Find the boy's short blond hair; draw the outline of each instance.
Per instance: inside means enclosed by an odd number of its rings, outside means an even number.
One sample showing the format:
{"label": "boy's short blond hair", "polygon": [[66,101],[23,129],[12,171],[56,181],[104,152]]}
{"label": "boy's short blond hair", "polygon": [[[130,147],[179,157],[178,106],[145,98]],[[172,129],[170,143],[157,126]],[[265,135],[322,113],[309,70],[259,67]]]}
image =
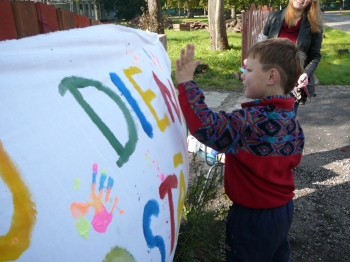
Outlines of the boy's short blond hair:
{"label": "boy's short blond hair", "polygon": [[274,68],[278,70],[280,74],[280,85],[284,88],[285,94],[290,93],[296,85],[298,80],[304,69],[304,62],[307,56],[301,51],[300,51],[296,45],[288,39],[284,38],[272,38],[259,42],[255,44],[249,49],[247,53],[247,57],[258,58],[262,66],[262,70],[266,72],[268,70]]}

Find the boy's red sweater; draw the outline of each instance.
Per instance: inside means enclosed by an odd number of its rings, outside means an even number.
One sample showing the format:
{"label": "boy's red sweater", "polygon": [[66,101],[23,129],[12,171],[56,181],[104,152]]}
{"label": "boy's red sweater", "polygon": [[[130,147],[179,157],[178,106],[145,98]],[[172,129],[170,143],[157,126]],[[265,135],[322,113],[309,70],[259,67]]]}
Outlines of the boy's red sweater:
{"label": "boy's red sweater", "polygon": [[242,109],[227,113],[222,111],[217,113],[208,108],[204,101],[204,95],[193,80],[178,85],[178,96],[180,105],[190,132],[195,137],[202,143],[220,152],[225,154],[225,192],[234,203],[251,208],[261,209],[279,207],[290,201],[294,196],[294,175],[292,170],[300,163],[304,142],[304,134],[299,124],[295,118],[293,108],[295,100],[288,95],[272,96],[242,104]]}

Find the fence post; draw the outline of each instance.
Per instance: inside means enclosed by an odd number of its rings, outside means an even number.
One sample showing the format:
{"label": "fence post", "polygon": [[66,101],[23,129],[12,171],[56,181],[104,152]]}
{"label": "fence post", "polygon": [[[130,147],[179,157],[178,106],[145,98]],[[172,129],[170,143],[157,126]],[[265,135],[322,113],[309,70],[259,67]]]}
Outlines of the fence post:
{"label": "fence post", "polygon": [[41,34],[58,31],[59,30],[58,25],[56,10],[55,6],[46,4],[41,2],[36,2],[35,4],[39,26],[40,32]]}
{"label": "fence post", "polygon": [[0,1],[0,41],[13,39],[17,39],[17,33],[15,25],[14,18],[12,13],[11,2],[7,1]]}
{"label": "fence post", "polygon": [[39,26],[38,21],[35,3],[31,1],[21,2],[23,1],[14,1],[16,2],[11,2],[12,11],[17,32],[18,38],[22,38],[30,36],[34,36],[40,34]]}

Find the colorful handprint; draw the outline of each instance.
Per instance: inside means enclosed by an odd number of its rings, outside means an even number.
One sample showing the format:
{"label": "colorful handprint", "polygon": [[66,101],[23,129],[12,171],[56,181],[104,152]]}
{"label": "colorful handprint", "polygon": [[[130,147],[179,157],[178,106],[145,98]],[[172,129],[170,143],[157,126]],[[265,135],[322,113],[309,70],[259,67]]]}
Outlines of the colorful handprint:
{"label": "colorful handprint", "polygon": [[[92,175],[92,179],[91,192],[87,203],[81,203],[73,202],[70,207],[73,217],[76,219],[75,224],[77,230],[83,237],[88,238],[88,233],[90,229],[90,224],[85,217],[88,213],[91,206],[94,210],[94,216],[91,222],[91,224],[96,232],[102,233],[106,232],[107,228],[111,222],[113,217],[113,212],[118,202],[118,197],[114,197],[113,205],[109,213],[102,201],[102,197],[104,189],[104,185],[107,178],[106,171],[103,169],[100,177],[98,194],[95,193],[97,172],[98,170],[98,166],[95,162],[92,167],[93,172]],[[110,198],[110,195],[114,182],[113,178],[109,177],[108,176],[107,189],[105,196],[104,202],[108,202]],[[125,211],[121,210],[120,212],[121,214]]]}

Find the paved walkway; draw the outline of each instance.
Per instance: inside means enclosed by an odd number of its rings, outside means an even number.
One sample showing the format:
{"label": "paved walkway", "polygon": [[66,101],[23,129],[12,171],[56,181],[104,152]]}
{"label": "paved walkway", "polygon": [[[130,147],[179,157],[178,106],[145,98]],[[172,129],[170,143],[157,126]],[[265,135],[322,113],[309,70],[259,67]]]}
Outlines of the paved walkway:
{"label": "paved walkway", "polygon": [[[339,29],[344,31],[350,34],[350,15],[342,15],[338,12],[340,11],[332,11],[330,12],[328,11],[323,14],[324,25],[328,26],[335,29]],[[350,11],[348,10],[347,10],[345,11]]]}

